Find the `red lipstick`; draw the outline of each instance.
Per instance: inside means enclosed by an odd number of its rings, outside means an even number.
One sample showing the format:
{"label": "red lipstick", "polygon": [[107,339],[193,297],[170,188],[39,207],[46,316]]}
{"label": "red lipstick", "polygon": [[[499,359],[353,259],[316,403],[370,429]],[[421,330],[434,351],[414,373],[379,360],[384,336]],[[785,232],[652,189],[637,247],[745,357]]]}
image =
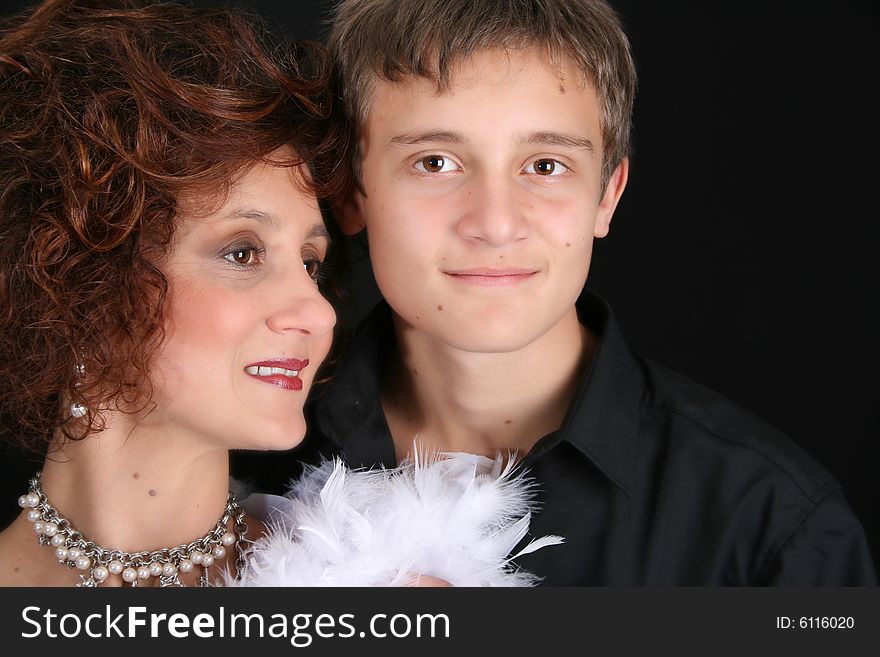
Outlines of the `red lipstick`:
{"label": "red lipstick", "polygon": [[309,364],[308,359],[298,359],[280,358],[252,363],[244,368],[245,373],[252,377],[268,384],[288,390],[299,390],[303,389],[303,383],[299,376],[300,372]]}

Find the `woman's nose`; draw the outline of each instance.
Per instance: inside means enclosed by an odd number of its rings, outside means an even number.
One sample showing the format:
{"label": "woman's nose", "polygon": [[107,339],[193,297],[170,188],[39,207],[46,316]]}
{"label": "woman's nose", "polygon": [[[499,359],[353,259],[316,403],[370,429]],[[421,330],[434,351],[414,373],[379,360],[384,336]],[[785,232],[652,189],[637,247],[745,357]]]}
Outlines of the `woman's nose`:
{"label": "woman's nose", "polygon": [[276,309],[267,317],[267,325],[273,331],[279,333],[297,332],[316,338],[323,336],[332,330],[336,322],[336,315],[334,309],[305,271],[294,280],[283,285],[289,289],[278,293],[282,300]]}

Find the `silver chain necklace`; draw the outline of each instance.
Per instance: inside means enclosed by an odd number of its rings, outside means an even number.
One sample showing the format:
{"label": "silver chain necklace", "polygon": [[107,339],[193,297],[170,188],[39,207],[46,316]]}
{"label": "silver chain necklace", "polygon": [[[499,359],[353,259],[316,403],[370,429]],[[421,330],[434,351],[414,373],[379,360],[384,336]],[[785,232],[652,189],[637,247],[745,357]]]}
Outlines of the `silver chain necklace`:
{"label": "silver chain necklace", "polygon": [[[56,557],[60,563],[79,571],[80,581],[76,587],[97,587],[113,575],[120,575],[125,582],[134,587],[156,576],[161,587],[177,587],[184,586],[179,577],[201,567],[202,571],[198,586],[208,586],[208,569],[226,555],[226,550],[234,545],[236,550],[235,573],[239,578],[245,567],[245,535],[247,531],[244,511],[235,500],[233,493],[229,493],[223,514],[209,533],[193,542],[170,548],[132,553],[104,548],[87,539],[50,504],[40,485],[40,471],[30,481],[29,492],[18,499],[19,506],[28,509],[27,514],[41,545],[54,547]],[[229,520],[234,520],[233,531],[228,530]]]}

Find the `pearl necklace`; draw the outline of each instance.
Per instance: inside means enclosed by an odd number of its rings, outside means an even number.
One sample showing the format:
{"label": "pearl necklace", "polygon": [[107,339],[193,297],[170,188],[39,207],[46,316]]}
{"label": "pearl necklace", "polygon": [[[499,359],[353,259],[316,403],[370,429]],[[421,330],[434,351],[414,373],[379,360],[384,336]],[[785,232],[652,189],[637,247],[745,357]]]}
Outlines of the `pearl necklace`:
{"label": "pearl necklace", "polygon": [[[170,548],[132,553],[104,548],[87,539],[50,504],[40,485],[40,471],[30,481],[29,492],[18,499],[19,506],[28,509],[27,516],[39,538],[39,544],[54,547],[58,562],[78,570],[80,581],[76,587],[97,587],[112,575],[121,575],[123,581],[134,587],[152,577],[158,577],[160,587],[183,586],[179,575],[191,573],[199,566],[203,569],[198,586],[208,586],[208,569],[218,560],[226,556],[226,549],[235,546],[237,557],[235,564],[236,577],[240,576],[245,566],[244,547],[247,526],[244,520],[244,511],[236,502],[233,493],[229,493],[223,514],[209,533],[193,542]],[[233,531],[228,531],[228,523],[234,518]]]}

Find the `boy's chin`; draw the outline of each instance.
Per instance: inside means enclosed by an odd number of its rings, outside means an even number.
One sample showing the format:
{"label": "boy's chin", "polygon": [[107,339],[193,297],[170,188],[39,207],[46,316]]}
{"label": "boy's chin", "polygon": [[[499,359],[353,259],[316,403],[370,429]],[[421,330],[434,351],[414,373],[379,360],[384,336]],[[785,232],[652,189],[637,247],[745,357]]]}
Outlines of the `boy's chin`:
{"label": "boy's chin", "polygon": [[544,332],[543,327],[533,327],[521,321],[488,326],[470,325],[466,322],[459,323],[444,331],[441,340],[449,346],[461,351],[473,353],[510,353],[520,351],[539,339]]}

